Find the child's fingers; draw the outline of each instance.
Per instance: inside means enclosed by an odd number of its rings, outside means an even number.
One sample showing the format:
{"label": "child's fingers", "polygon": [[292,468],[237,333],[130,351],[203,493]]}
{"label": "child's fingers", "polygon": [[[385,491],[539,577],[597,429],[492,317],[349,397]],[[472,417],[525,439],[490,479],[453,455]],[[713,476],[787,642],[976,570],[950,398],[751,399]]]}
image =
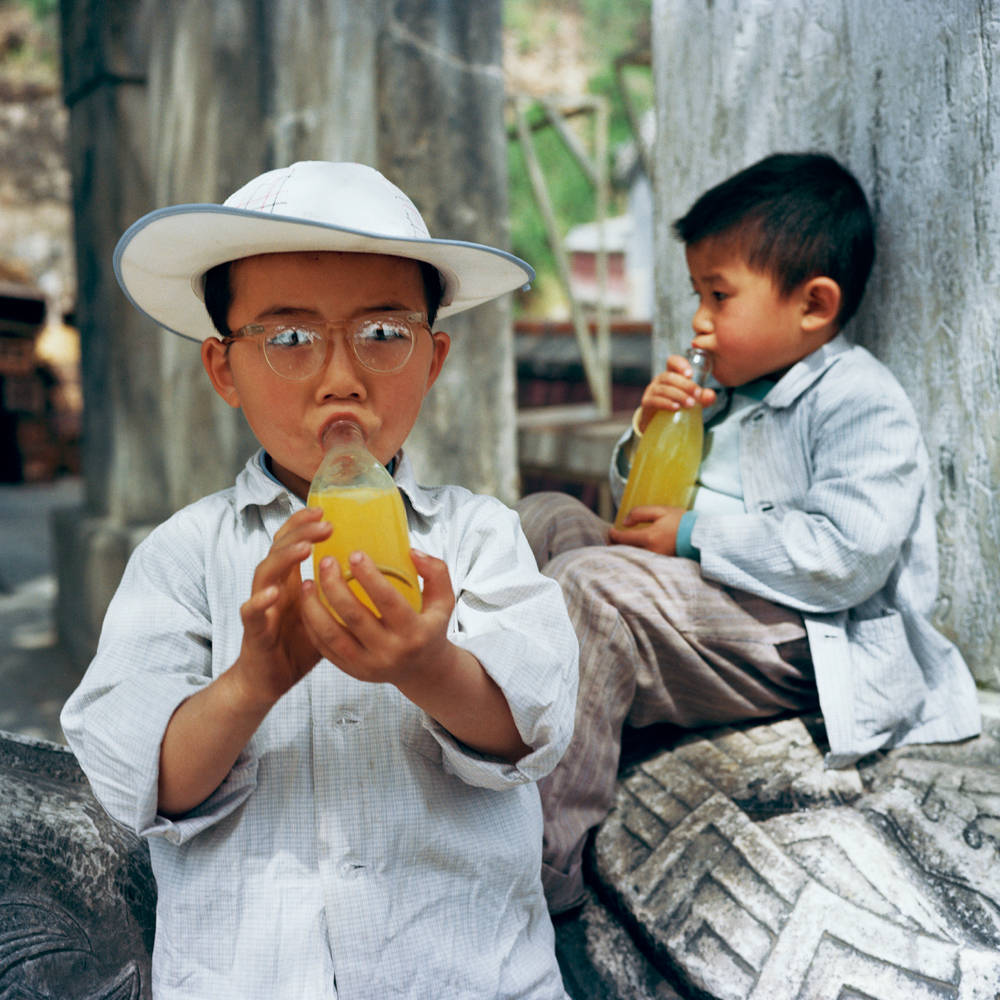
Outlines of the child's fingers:
{"label": "child's fingers", "polygon": [[323,512],[319,507],[312,506],[312,507],[307,506],[302,508],[290,515],[287,519],[278,529],[275,536],[277,538],[284,534],[294,530],[298,527],[306,524],[319,522],[322,518]]}
{"label": "child's fingers", "polygon": [[615,544],[627,544],[661,554],[673,556],[676,552],[676,536],[679,523],[685,511],[681,508],[648,505],[633,508],[625,518],[622,529],[612,528],[609,534],[610,541]]}
{"label": "child's fingers", "polygon": [[632,508],[627,516],[624,523],[627,525],[632,525],[652,522],[664,516],[669,512],[674,509],[663,505],[641,505]]}
{"label": "child's fingers", "polygon": [[313,543],[327,538],[332,530],[332,526],[322,518],[322,510],[308,507],[294,513],[276,532],[272,544],[272,548],[281,547],[304,540]]}
{"label": "child's fingers", "polygon": [[271,585],[251,594],[250,598],[242,605],[240,611],[245,624],[252,619],[258,619],[264,616],[269,608],[277,602],[280,594],[280,588],[275,585]]}
{"label": "child's fingers", "polygon": [[293,571],[297,571],[300,563],[309,556],[312,544],[307,541],[299,541],[288,544],[273,547],[258,566],[255,572],[252,586],[254,592],[279,584]]}
{"label": "child's fingers", "polygon": [[[342,629],[346,628],[352,634],[357,635],[378,622],[375,614],[361,601],[342,574],[338,561],[332,557],[326,557],[320,563],[316,583],[328,605],[341,619],[340,624],[331,618],[332,622]],[[368,592],[370,583],[363,573],[357,577],[357,583]],[[378,608],[378,602],[376,596],[369,594],[373,602]],[[381,582],[381,576],[376,569],[375,573],[380,579],[376,582]],[[326,617],[331,617],[327,610]]]}
{"label": "child's fingers", "polygon": [[[350,554],[348,562],[350,572],[356,582],[365,592],[383,619],[396,617],[402,613],[407,613],[411,610],[400,592],[390,583],[388,578],[380,571],[371,557],[362,552],[358,551]],[[366,625],[371,618],[370,616],[358,616]]]}
{"label": "child's fingers", "polygon": [[612,544],[629,544],[641,547],[640,540],[643,529],[635,527],[629,527],[617,528],[613,524],[608,533],[609,542]]}
{"label": "child's fingers", "polygon": [[668,357],[665,371],[678,373],[690,379],[692,372],[692,367],[686,356],[675,354]]}
{"label": "child's fingers", "polygon": [[252,641],[256,641],[270,632],[268,613],[278,602],[280,595],[280,588],[274,584],[252,593],[250,598],[240,606],[240,612],[245,638]]}
{"label": "child's fingers", "polygon": [[[364,576],[365,590],[377,592],[387,614],[381,619],[356,597],[351,589],[340,578],[339,566],[321,567],[320,582],[310,581],[303,582],[302,617],[308,635],[324,656],[346,673],[362,681],[385,682],[392,680],[399,662],[406,662],[397,655],[402,645],[397,634],[387,626],[391,613],[388,609],[392,602],[388,595],[382,592],[378,580],[368,579],[364,571],[357,577],[360,584]],[[390,585],[385,584],[402,605],[402,612],[412,616],[412,610]],[[329,607],[320,601],[320,585]],[[382,577],[376,568],[375,576]],[[330,611],[331,607],[340,621]]]}
{"label": "child's fingers", "polygon": [[645,390],[641,401],[644,411],[648,412],[648,420],[657,409],[677,410],[681,408],[694,406],[700,397],[699,387],[687,377],[675,372],[668,372],[657,375]]}
{"label": "child's fingers", "polygon": [[411,549],[411,557],[418,572],[423,581],[422,599],[424,611],[431,607],[439,607],[450,616],[456,602],[447,563],[417,549]]}
{"label": "child's fingers", "polygon": [[333,662],[340,662],[345,651],[353,650],[358,645],[348,627],[337,620],[328,607],[321,599],[321,592],[330,606],[340,605],[351,616],[350,605],[342,602],[335,586],[329,586],[321,591],[322,585],[319,580],[305,580],[301,586],[301,618],[309,638],[324,655]]}
{"label": "child's fingers", "polygon": [[609,532],[609,540],[611,544],[618,544],[629,545],[639,548],[648,548],[652,526],[648,523],[638,523],[633,526],[619,529],[612,526]]}
{"label": "child's fingers", "polygon": [[311,553],[312,545],[328,537],[332,529],[329,523],[321,519],[322,512],[316,508],[306,508],[291,516],[276,533],[269,552],[258,566],[254,579],[254,589],[263,588],[281,581]]}

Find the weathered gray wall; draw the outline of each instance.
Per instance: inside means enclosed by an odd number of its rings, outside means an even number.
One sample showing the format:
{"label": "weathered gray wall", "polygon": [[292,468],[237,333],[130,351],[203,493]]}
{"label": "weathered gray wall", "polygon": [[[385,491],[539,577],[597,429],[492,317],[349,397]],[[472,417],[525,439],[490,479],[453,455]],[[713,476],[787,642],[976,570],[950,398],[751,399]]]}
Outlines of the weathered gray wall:
{"label": "weathered gray wall", "polygon": [[828,150],[853,170],[869,195],[876,216],[878,260],[861,312],[847,333],[882,358],[897,374],[921,414],[938,496],[942,587],[936,622],[959,644],[980,682],[1000,687],[1000,351],[995,329],[1000,312],[1000,171],[996,136],[1000,126],[1000,76],[992,69],[1000,53],[1000,4],[995,0],[879,0],[653,0],[654,69],[657,98],[657,363],[689,339],[691,304],[683,254],[667,227],[702,190],[769,152],[805,149]]}
{"label": "weathered gray wall", "polygon": [[[374,90],[377,7],[338,0],[276,0],[272,3],[205,3],[200,0],[176,0],[164,4],[151,46],[148,94],[149,120],[155,124],[149,153],[153,206],[185,202],[219,202],[257,173],[300,159],[356,159],[375,164],[377,153]],[[166,467],[167,489],[162,499],[163,515],[230,482],[256,445],[240,413],[227,407],[212,390],[202,368],[197,344],[150,328],[159,340],[162,397],[169,402],[157,440]]]}
{"label": "weathered gray wall", "polygon": [[[379,132],[381,169],[393,180],[405,188],[420,208],[433,234],[509,248],[506,173],[506,135],[503,123],[504,90],[499,55],[501,51],[501,3],[495,0],[445,5],[434,0],[397,0],[392,6],[379,42]],[[516,451],[514,366],[508,297],[439,323],[452,337],[451,355],[423,408],[407,448],[427,482],[458,482],[513,502],[518,494]]]}
{"label": "weathered gray wall", "polygon": [[[502,120],[500,0],[454,5],[428,0],[168,0],[62,0],[64,70],[70,115],[85,395],[85,509],[62,514],[56,523],[60,595],[56,614],[61,639],[79,661],[89,658],[108,601],[136,539],[183,504],[229,484],[255,444],[241,418],[216,398],[201,367],[197,344],[160,331],[128,305],[114,283],[110,257],[120,233],[144,212],[167,203],[219,200],[261,171],[299,159],[357,159],[376,165],[412,195],[434,234],[506,245],[506,166]],[[448,324],[457,344],[425,410],[411,446],[422,478],[515,497],[513,361],[508,306],[500,303]]]}

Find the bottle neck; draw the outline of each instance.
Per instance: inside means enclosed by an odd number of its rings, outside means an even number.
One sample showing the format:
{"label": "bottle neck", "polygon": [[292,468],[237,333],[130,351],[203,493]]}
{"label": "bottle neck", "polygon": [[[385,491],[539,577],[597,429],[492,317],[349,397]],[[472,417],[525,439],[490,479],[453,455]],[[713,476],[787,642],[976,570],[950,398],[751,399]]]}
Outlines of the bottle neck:
{"label": "bottle neck", "polygon": [[691,348],[684,354],[691,367],[691,379],[700,387],[704,387],[712,370],[712,359],[710,353],[698,348]]}
{"label": "bottle neck", "polygon": [[364,437],[359,424],[353,421],[344,419],[333,422],[323,431],[322,444],[324,452],[328,453],[333,450],[348,450],[359,449],[366,450]]}

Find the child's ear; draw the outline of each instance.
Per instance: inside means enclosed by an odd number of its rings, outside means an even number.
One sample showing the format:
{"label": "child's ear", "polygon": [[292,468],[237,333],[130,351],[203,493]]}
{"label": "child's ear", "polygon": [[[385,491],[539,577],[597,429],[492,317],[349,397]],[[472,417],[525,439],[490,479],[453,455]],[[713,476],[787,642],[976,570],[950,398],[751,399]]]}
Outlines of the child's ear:
{"label": "child's ear", "polygon": [[432,331],[433,351],[424,392],[429,391],[439,375],[450,349],[450,335],[442,331]]}
{"label": "child's ear", "polygon": [[835,324],[840,310],[842,295],[839,284],[831,278],[824,276],[818,276],[807,281],[804,286],[802,299],[804,308],[802,319],[802,329],[806,332],[816,332]]}
{"label": "child's ear", "polygon": [[226,403],[237,409],[240,405],[239,395],[235,386],[232,372],[228,356],[228,346],[215,337],[210,337],[202,342],[201,355],[203,365],[215,390]]}

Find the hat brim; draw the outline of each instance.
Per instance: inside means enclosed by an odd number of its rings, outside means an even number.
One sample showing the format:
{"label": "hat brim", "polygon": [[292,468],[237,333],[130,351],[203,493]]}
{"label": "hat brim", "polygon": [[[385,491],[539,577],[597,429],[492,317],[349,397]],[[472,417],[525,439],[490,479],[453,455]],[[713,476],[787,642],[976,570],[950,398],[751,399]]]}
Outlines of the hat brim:
{"label": "hat brim", "polygon": [[302,251],[333,251],[384,254],[411,258],[432,264],[441,273],[445,291],[437,316],[446,317],[471,308],[527,285],[534,278],[533,268],[515,255],[482,244],[440,239],[407,239],[332,226],[323,223],[212,204],[187,204],[158,209],[142,217],[124,233],[115,249],[113,263],[116,279],[133,305],[160,325],[181,336],[200,341],[218,335],[203,304],[203,274],[218,264],[262,253]]}

